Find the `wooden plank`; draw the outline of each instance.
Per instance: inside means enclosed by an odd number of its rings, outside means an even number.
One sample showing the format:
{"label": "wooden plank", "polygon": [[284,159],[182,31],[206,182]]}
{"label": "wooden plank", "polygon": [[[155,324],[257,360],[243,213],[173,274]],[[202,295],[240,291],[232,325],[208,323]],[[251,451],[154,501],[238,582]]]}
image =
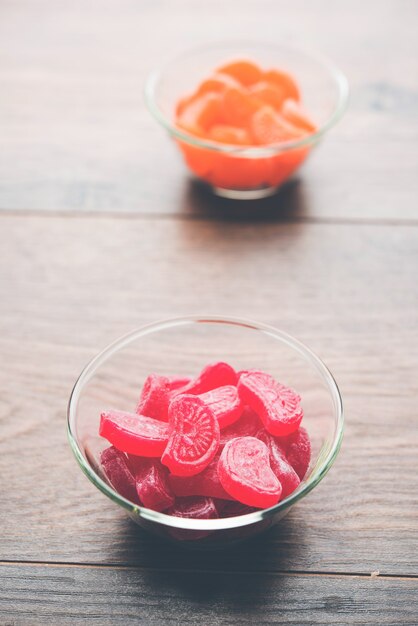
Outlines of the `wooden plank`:
{"label": "wooden plank", "polygon": [[71,386],[85,362],[111,340],[137,326],[164,317],[192,313],[240,315],[271,323],[303,339],[326,360],[341,387],[347,410],[347,430],[342,454],[327,479],[271,533],[247,549],[206,555],[207,568],[256,571],[298,570],[363,573],[418,574],[416,519],[416,433],[412,429],[416,413],[418,346],[416,330],[418,229],[409,227],[309,224],[248,224],[142,219],[31,217],[17,215],[0,217],[0,280],[3,297],[0,302],[0,377],[3,385],[0,400],[0,469],[2,492],[0,552],[2,559],[94,563],[117,563],[169,568],[180,559],[185,569],[197,569],[200,556],[163,546],[140,531],[84,478],[72,457],[65,439],[65,409]]}
{"label": "wooden plank", "polygon": [[106,568],[2,566],[0,570],[0,619],[3,624],[23,625],[46,624],[85,624],[87,620],[100,621],[100,625],[181,623],[188,624],[298,624],[350,624],[372,625],[379,624],[415,626],[418,618],[416,599],[418,584],[416,579],[401,579],[340,576],[299,576],[260,574],[255,577],[251,574],[223,572],[168,572]]}
{"label": "wooden plank", "polygon": [[[2,43],[0,77],[3,88],[0,103],[0,209],[103,211],[161,214],[205,214],[231,210],[231,205],[199,191],[191,183],[174,149],[144,107],[141,88],[149,71],[175,50],[211,39],[228,40],[239,14],[241,39],[289,40],[323,50],[345,69],[352,84],[351,108],[346,118],[332,133],[298,177],[298,183],[279,196],[264,202],[253,203],[252,210],[266,208],[287,219],[368,219],[372,217],[402,220],[416,219],[415,200],[418,190],[415,172],[418,159],[417,91],[415,82],[418,53],[416,33],[418,16],[414,1],[353,2],[337,8],[333,0],[307,1],[264,0],[257,2],[229,1],[227,10],[217,1],[198,6],[193,0],[159,3],[101,0],[60,3],[44,0],[35,4],[24,0],[2,3],[0,10],[0,39]],[[379,15],[379,30],[369,28]]]}

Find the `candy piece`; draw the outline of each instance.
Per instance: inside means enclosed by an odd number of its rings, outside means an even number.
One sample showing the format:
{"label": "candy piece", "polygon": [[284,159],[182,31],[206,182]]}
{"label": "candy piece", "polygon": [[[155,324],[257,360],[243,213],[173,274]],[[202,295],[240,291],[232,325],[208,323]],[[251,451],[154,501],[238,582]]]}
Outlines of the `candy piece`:
{"label": "candy piece", "polygon": [[183,518],[206,519],[214,519],[219,517],[213,499],[209,497],[199,497],[176,498],[174,505],[167,511],[167,514]]}
{"label": "candy piece", "polygon": [[231,440],[227,443],[222,451],[218,465],[218,473],[220,481],[225,490],[234,498],[245,505],[266,508],[277,504],[280,500],[282,489],[281,484],[270,467],[268,447],[256,437],[242,437]]}
{"label": "candy piece", "polygon": [[[175,503],[171,508],[166,511],[166,514],[181,518],[204,519],[215,519],[219,517],[215,504],[212,498],[199,496],[199,497],[176,498]],[[174,528],[169,528],[169,533],[176,539],[184,541],[190,541],[204,538],[212,533],[206,530],[194,530]]]}
{"label": "candy piece", "polygon": [[300,100],[300,91],[297,83],[293,77],[288,73],[282,70],[273,69],[263,73],[262,78],[263,80],[276,86],[281,89],[287,98],[291,98],[295,100]]}
{"label": "candy piece", "polygon": [[207,467],[215,455],[219,446],[219,424],[212,410],[206,405],[202,399],[196,396],[184,394],[174,397],[169,406],[169,421],[170,433],[168,442],[161,459],[162,463],[168,466],[172,474],[180,476],[191,476],[200,472]]}
{"label": "candy piece", "polygon": [[264,106],[263,102],[250,94],[244,88],[228,88],[223,94],[222,98],[218,124],[221,120],[224,124],[241,127],[246,127],[255,113]]}
{"label": "candy piece", "polygon": [[237,377],[235,370],[229,365],[223,362],[216,362],[205,367],[196,379],[192,380],[189,384],[184,387],[177,390],[177,393],[198,395],[222,386],[232,385],[236,385]]}
{"label": "candy piece", "polygon": [[307,113],[300,103],[292,99],[286,99],[283,103],[281,110],[282,116],[295,127],[298,127],[311,133],[316,131],[316,127],[314,123],[310,120]]}
{"label": "candy piece", "polygon": [[201,95],[210,92],[218,93],[222,93],[226,88],[231,87],[239,87],[240,83],[231,76],[220,72],[218,72],[213,75],[207,79],[202,82],[199,86],[197,90],[196,95]]}
{"label": "candy piece", "polygon": [[101,438],[97,436],[88,436],[83,439],[83,444],[86,457],[90,465],[93,469],[102,479],[106,481],[106,477],[103,471],[101,464],[101,455],[104,450],[107,446],[107,442]]}
{"label": "candy piece", "polygon": [[311,445],[308,433],[305,428],[302,427],[288,437],[286,442],[287,448],[287,459],[301,480],[304,478],[309,467],[311,456]]}
{"label": "candy piece", "polygon": [[259,510],[254,507],[250,507],[235,500],[215,499],[215,505],[221,518],[232,517],[238,516],[254,512],[257,510]]}
{"label": "candy piece", "polygon": [[174,504],[174,497],[168,479],[168,469],[162,465],[159,459],[154,459],[129,455],[129,462],[135,478],[136,489],[141,503],[148,508],[157,511],[163,511]]}
{"label": "candy piece", "polygon": [[146,379],[142,390],[139,402],[136,409],[136,413],[164,421],[168,421],[169,389],[170,391],[169,380],[165,377],[154,374],[150,374]]}
{"label": "candy piece", "polygon": [[169,376],[171,377],[167,377],[168,383],[169,392],[175,391],[185,386],[191,382],[191,378],[189,377],[185,377]]}
{"label": "candy piece", "polygon": [[168,438],[168,425],[161,421],[146,416],[114,410],[101,413],[100,429],[98,433],[120,450],[137,456],[158,457],[162,454],[167,444]]}
{"label": "candy piece", "polygon": [[229,385],[227,386],[219,387],[198,396],[203,400],[205,404],[211,408],[218,421],[220,429],[222,429],[236,422],[240,417],[244,408],[235,386]]}
{"label": "candy piece", "polygon": [[238,386],[239,393],[244,403],[252,407],[254,411],[258,414],[268,432],[273,435],[278,436],[285,436],[297,430],[304,414],[300,404],[300,397],[291,389],[277,382],[269,375],[263,372],[257,371],[251,371],[246,374],[242,374],[239,379]]}
{"label": "candy piece", "polygon": [[134,477],[128,463],[128,459],[124,453],[112,446],[101,452],[100,460],[102,471],[116,491],[125,498],[139,505],[139,501],[136,489]]}
{"label": "candy piece", "polygon": [[212,126],[209,132],[209,139],[225,144],[236,145],[251,145],[252,140],[247,130],[224,124],[219,124]]}
{"label": "candy piece", "polygon": [[254,63],[248,60],[237,60],[228,63],[217,69],[217,71],[224,74],[231,76],[243,85],[247,86],[256,83],[261,79],[262,73],[259,67]]}
{"label": "candy piece", "polygon": [[265,105],[254,113],[250,121],[249,126],[250,132],[256,144],[265,145],[289,141],[302,137],[305,133],[300,129],[292,125],[276,112],[272,107]]}
{"label": "candy piece", "polygon": [[257,438],[264,442],[267,446],[270,454],[270,465],[272,469],[282,486],[282,492],[281,499],[285,498],[293,492],[301,482],[297,474],[286,458],[285,449],[280,445],[279,441],[269,434],[266,430],[263,429],[257,433]]}
{"label": "candy piece", "polygon": [[222,448],[231,440],[238,437],[255,436],[261,426],[261,423],[256,413],[250,407],[244,407],[242,415],[238,421],[221,431],[219,447]]}
{"label": "candy piece", "polygon": [[270,106],[277,110],[280,110],[286,97],[284,90],[277,85],[272,84],[264,81],[262,81],[255,84],[249,88],[249,93],[255,96],[265,104]]}
{"label": "candy piece", "polygon": [[219,453],[204,470],[195,476],[183,477],[185,476],[177,476],[170,474],[168,478],[170,486],[175,496],[208,496],[227,500],[231,498],[221,485],[218,475],[217,468],[219,457]]}
{"label": "candy piece", "polygon": [[201,130],[205,131],[218,120],[221,107],[221,96],[213,93],[207,93],[194,99],[188,103],[177,117],[177,125],[186,130],[195,134],[201,134]]}

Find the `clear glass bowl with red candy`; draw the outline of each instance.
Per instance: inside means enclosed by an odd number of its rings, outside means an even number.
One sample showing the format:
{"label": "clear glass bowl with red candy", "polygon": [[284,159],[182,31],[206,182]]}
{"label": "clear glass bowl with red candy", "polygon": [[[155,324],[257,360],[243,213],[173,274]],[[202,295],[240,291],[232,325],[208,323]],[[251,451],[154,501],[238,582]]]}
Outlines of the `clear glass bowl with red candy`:
{"label": "clear glass bowl with red candy", "polygon": [[201,549],[219,548],[258,534],[275,524],[320,482],[335,460],[341,444],[343,432],[343,411],[339,390],[330,372],[318,357],[296,339],[270,326],[233,318],[207,317],[184,317],[157,323],[138,329],[113,343],[91,361],[82,372],[73,389],[68,406],[68,433],[71,447],[82,470],[96,487],[125,510],[139,526],[181,544]]}
{"label": "clear glass bowl with red candy", "polygon": [[175,141],[189,170],[197,177],[209,185],[217,195],[237,199],[256,199],[271,195],[301,166],[313,149],[344,113],[348,100],[348,83],[343,73],[332,63],[319,54],[284,44],[250,43],[235,42],[200,46],[174,57],[160,69],[151,74],[145,86],[146,103],[151,113]]}

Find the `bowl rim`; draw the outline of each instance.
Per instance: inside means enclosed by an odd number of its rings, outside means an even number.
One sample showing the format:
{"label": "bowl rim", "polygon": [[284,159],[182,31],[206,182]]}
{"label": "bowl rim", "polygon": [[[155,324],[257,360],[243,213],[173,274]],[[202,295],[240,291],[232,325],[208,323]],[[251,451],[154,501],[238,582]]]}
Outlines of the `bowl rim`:
{"label": "bowl rim", "polygon": [[[337,383],[329,370],[320,358],[307,346],[289,334],[270,325],[242,318],[226,316],[209,316],[192,315],[166,319],[139,327],[115,340],[89,361],[78,377],[71,392],[67,409],[67,436],[74,455],[82,471],[95,486],[112,500],[136,516],[148,521],[170,527],[191,530],[225,530],[254,524],[285,510],[292,506],[310,492],[325,476],[335,461],[342,443],[344,428],[344,415],[342,399]],[[206,520],[175,517],[134,504],[119,494],[95,472],[81,451],[76,433],[77,404],[84,386],[92,377],[100,366],[115,353],[136,339],[166,329],[192,323],[211,323],[245,327],[268,335],[294,349],[307,359],[322,377],[332,397],[336,419],[336,426],[333,441],[327,453],[305,482],[303,481],[294,492],[274,506],[243,515],[232,517]]]}
{"label": "bowl rim", "polygon": [[[308,146],[317,143],[342,117],[348,105],[349,97],[349,83],[346,76],[333,61],[321,53],[304,46],[290,44],[284,41],[278,42],[243,40],[223,41],[201,44],[193,47],[189,47],[163,63],[149,74],[144,85],[144,95],[146,106],[155,119],[173,136],[177,139],[193,146],[226,154],[249,158],[265,158],[283,152]],[[228,144],[224,144],[195,136],[176,126],[173,121],[164,114],[157,104],[155,95],[160,80],[173,61],[197,52],[207,49],[216,48],[223,45],[248,46],[281,49],[286,48],[306,56],[318,62],[332,77],[337,90],[337,102],[332,112],[326,121],[315,132],[298,139],[260,146],[240,146]]]}

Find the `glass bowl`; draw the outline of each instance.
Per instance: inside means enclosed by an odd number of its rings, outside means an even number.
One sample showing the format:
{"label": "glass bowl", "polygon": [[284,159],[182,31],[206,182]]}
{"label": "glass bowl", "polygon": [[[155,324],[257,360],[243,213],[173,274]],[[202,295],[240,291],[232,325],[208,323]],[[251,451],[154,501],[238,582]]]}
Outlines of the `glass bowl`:
{"label": "glass bowl", "polygon": [[[161,68],[150,74],[145,87],[145,99],[150,112],[175,140],[189,169],[200,179],[209,184],[217,195],[237,199],[255,199],[272,195],[295,172],[326,133],[342,117],[348,101],[348,83],[343,73],[329,61],[319,54],[283,44],[249,43],[219,43],[195,48],[173,58]],[[281,68],[293,74],[301,87],[302,102],[317,126],[317,131],[300,139],[261,146],[243,146],[229,145],[200,138],[176,126],[174,120],[176,104],[183,97],[193,92],[201,81],[213,73],[216,68],[233,58],[249,58],[265,69]]]}
{"label": "glass bowl", "polygon": [[[340,448],[343,432],[343,411],[339,390],[331,374],[319,358],[300,342],[283,332],[269,326],[249,321],[231,318],[193,316],[163,321],[137,329],[108,346],[86,366],[75,384],[68,404],[68,434],[70,444],[81,469],[97,488],[127,512],[133,520],[143,528],[187,546],[203,549],[217,548],[231,544],[264,531],[280,520],[294,504],[303,498],[321,481],[332,465]],[[238,370],[254,368],[263,369],[285,384],[295,388],[301,396],[305,415],[303,423],[309,433],[312,443],[312,459],[307,475],[296,491],[273,507],[241,516],[219,519],[185,519],[156,512],[134,504],[117,493],[103,478],[94,459],[94,451],[110,445],[98,436],[100,413],[107,408],[134,411],[144,379],[152,372],[164,375],[196,375],[206,364],[219,360],[226,361]]]}

